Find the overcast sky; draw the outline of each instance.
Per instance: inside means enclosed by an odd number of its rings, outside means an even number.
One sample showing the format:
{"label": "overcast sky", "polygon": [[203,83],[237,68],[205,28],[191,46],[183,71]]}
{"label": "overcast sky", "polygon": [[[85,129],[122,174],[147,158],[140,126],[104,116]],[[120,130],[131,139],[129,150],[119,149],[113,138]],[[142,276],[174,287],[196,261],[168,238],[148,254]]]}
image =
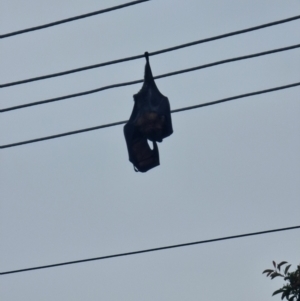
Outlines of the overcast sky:
{"label": "overcast sky", "polygon": [[[159,145],[161,165],[144,174],[135,172],[129,160],[121,126],[0,150],[0,272],[137,250],[291,226],[300,225],[300,86],[172,115],[174,133]],[[287,260],[295,267],[300,261],[300,229],[285,232],[212,243],[125,257],[2,276],[0,280],[0,299],[4,301],[109,300],[151,301],[156,300],[192,300],[252,301],[281,300],[271,296],[272,292],[283,284],[282,279],[270,280],[261,274],[263,270],[271,267],[271,261]],[[300,0],[229,0],[225,1],[175,0],[153,0],[138,5],[46,29],[0,40],[0,84],[154,51],[237,30],[294,16],[300,14]],[[300,82],[300,50],[296,49],[266,56],[223,65],[157,80],[159,90],[169,98],[172,110],[235,95]],[[141,89],[141,83],[53,103],[4,113],[0,117],[0,145],[128,119],[133,106],[133,95]],[[300,40],[300,20],[151,57],[152,74],[157,75],[233,57],[299,44]],[[143,78],[145,59],[141,59],[56,78],[0,89],[0,108],[51,98],[127,81]],[[5,33],[121,4],[126,0],[0,0],[0,34]]]}

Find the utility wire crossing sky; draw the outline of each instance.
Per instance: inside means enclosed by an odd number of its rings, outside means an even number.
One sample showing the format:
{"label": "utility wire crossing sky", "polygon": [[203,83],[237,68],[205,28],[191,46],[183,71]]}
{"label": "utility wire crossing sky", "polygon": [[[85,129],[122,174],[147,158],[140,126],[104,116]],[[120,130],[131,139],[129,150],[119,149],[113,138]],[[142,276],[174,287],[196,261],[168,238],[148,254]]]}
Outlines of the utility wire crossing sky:
{"label": "utility wire crossing sky", "polygon": [[[259,91],[243,94],[222,99],[211,102],[204,103],[197,105],[171,110],[171,113],[175,113],[183,111],[192,110],[198,108],[217,104],[241,98],[262,94],[276,91],[290,88],[295,87],[300,85],[300,82],[292,84]],[[38,142],[57,138],[81,133],[99,129],[115,126],[123,124],[127,122],[126,120],[98,126],[80,130],[73,131],[65,133],[34,139],[5,145],[0,146],[0,150],[1,149],[12,147]]]}
{"label": "utility wire crossing sky", "polygon": [[116,6],[110,8],[104,9],[97,11],[81,15],[65,19],[34,27],[21,30],[1,35],[0,34],[0,39],[22,34],[29,32],[47,28],[69,22],[89,17],[97,15],[119,9],[149,1],[151,0],[138,0],[140,1],[135,1]]}
{"label": "utility wire crossing sky", "polygon": [[[177,75],[198,70],[215,66],[223,64],[257,57],[285,51],[292,50],[300,47],[300,44],[299,44],[286,47],[272,50],[243,56],[233,58],[219,61],[195,67],[177,71],[164,74],[156,76],[154,76],[154,79],[159,79],[163,78]],[[145,80],[141,79],[138,80],[122,83],[110,85],[103,87],[91,90],[73,94],[63,96],[49,99],[30,103],[25,104],[11,107],[0,109],[0,113],[2,113],[10,111],[24,108],[54,102],[76,97],[82,96],[102,91],[110,89],[142,83]]]}
{"label": "utility wire crossing sky", "polygon": [[60,266],[80,263],[98,260],[100,260],[118,257],[141,254],[142,253],[146,253],[163,250],[190,246],[200,244],[204,244],[214,242],[227,240],[246,237],[259,235],[285,231],[299,229],[300,225],[299,226],[289,227],[277,229],[263,231],[244,234],[224,237],[206,240],[194,242],[180,244],[162,247],[154,248],[143,250],[123,253],[93,258],[86,259],[67,262],[61,263],[42,266],[23,269],[15,270],[11,271],[1,272],[0,275],[4,275],[35,270],[56,267]]}
{"label": "utility wire crossing sky", "polygon": [[[164,49],[153,52],[149,52],[149,56],[159,55],[160,54],[188,47],[221,39],[249,32],[254,31],[273,26],[293,21],[300,19],[300,15],[298,15],[293,17],[276,21],[274,22],[267,23],[257,26],[252,27],[245,29],[232,32],[192,42]],[[26,83],[36,81],[69,74],[83,71],[91,69],[124,62],[139,59],[144,58],[144,54],[138,55],[111,61],[93,65],[83,67],[60,72],[42,76],[27,79],[13,82],[7,83],[0,85],[0,88],[2,88]]]}

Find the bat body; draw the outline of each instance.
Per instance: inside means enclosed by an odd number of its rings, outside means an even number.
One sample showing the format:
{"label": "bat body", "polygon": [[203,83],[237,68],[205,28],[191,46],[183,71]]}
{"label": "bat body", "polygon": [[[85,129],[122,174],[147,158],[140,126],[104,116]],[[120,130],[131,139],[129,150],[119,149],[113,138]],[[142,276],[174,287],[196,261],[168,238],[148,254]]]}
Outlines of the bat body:
{"label": "bat body", "polygon": [[[129,156],[129,160],[134,166],[136,171],[146,172],[150,169],[159,165],[159,157],[158,148],[156,142],[162,142],[163,139],[169,136],[173,133],[169,101],[167,97],[160,93],[154,81],[148,57],[148,53],[145,53],[146,61],[144,80],[143,86],[139,92],[133,96],[134,100],[134,106],[129,120],[124,127],[124,134],[127,145]],[[148,140],[153,141],[153,149],[151,149],[147,141]]]}

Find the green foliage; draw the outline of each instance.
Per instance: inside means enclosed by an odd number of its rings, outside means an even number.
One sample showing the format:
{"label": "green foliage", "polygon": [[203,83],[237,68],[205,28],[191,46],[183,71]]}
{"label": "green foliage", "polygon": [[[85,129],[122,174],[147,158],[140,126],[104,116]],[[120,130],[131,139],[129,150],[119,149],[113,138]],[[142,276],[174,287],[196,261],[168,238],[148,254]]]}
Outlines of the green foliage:
{"label": "green foliage", "polygon": [[277,277],[283,277],[286,282],[287,280],[287,282],[282,288],[275,291],[272,296],[282,293],[281,298],[282,301],[285,297],[287,301],[300,301],[300,265],[298,265],[297,269],[293,272],[290,273],[288,272],[291,265],[287,265],[284,269],[283,274],[281,272],[281,267],[287,264],[289,262],[283,261],[277,265],[275,261],[273,261],[273,263],[274,269],[267,269],[262,272],[267,274],[265,275],[270,278],[273,279]]}

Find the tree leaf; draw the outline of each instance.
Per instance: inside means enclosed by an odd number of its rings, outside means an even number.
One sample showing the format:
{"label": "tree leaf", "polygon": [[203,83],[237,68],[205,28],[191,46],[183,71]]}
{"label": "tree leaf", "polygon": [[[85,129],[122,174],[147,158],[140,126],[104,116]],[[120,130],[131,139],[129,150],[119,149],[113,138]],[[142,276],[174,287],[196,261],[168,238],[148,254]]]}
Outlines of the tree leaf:
{"label": "tree leaf", "polygon": [[279,273],[275,272],[276,273],[271,274],[271,279],[273,279],[278,276],[279,276],[283,277],[284,276]]}
{"label": "tree leaf", "polygon": [[288,299],[291,292],[291,290],[290,289],[286,289],[285,295],[287,299]]}
{"label": "tree leaf", "polygon": [[273,270],[269,269],[267,269],[263,271],[262,274],[266,273],[273,272]]}
{"label": "tree leaf", "polygon": [[291,264],[285,267],[285,272],[284,270],[285,275],[286,275],[288,271],[291,266]]}
{"label": "tree leaf", "polygon": [[280,293],[284,291],[283,289],[279,289],[279,290],[274,291],[272,295],[273,296]]}
{"label": "tree leaf", "polygon": [[281,263],[277,264],[277,267],[280,272],[280,270],[281,266],[289,262],[283,261]]}

